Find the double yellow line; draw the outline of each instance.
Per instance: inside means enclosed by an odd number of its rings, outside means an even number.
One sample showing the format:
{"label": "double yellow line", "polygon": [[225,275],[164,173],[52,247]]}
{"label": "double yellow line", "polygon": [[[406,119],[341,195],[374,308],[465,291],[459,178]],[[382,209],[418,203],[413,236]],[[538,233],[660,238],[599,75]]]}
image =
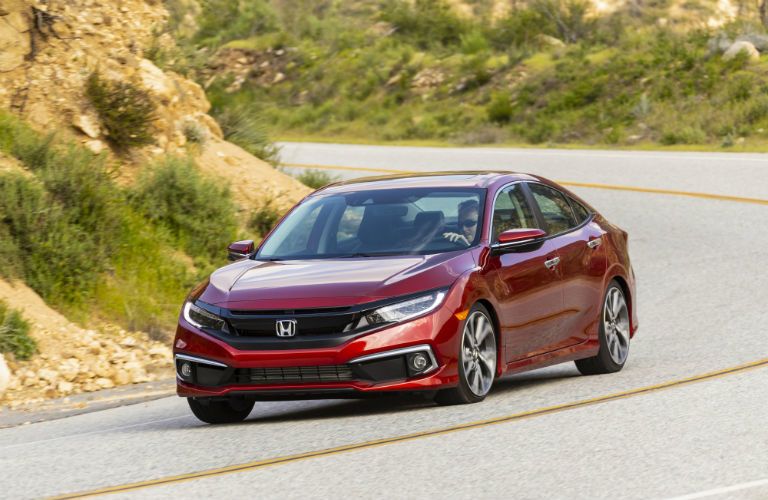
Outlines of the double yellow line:
{"label": "double yellow line", "polygon": [[[768,205],[768,199],[744,197],[706,193],[629,186],[595,183],[589,183],[561,180],[557,180],[558,183],[565,186],[647,193],[688,197],[735,202],[764,205]],[[412,174],[425,173],[413,170],[390,169],[350,166],[341,166],[314,164],[285,163],[281,166],[292,168],[345,171],[354,171],[387,174]]]}
{"label": "double yellow line", "polygon": [[303,453],[272,458],[166,477],[146,481],[130,483],[58,496],[54,499],[69,499],[139,490],[150,487],[177,483],[210,477],[255,470],[271,466],[296,462],[309,459],[327,456],[442,435],[546,415],[632,397],[709,380],[768,366],[768,358],[758,360],[720,370],[680,379],[583,400],[530,410],[509,415],[404,435],[368,441]]}

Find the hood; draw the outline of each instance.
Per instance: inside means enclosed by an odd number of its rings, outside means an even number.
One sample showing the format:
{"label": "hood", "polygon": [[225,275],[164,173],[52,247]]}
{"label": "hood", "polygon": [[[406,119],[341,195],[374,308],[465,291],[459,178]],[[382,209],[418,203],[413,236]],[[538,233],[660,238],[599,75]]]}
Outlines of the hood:
{"label": "hood", "polygon": [[270,261],[243,260],[220,269],[212,274],[207,288],[200,297],[201,301],[232,309],[281,309],[347,306],[449,286],[462,274],[476,265],[470,252],[452,253],[422,256],[417,255],[359,258]]}

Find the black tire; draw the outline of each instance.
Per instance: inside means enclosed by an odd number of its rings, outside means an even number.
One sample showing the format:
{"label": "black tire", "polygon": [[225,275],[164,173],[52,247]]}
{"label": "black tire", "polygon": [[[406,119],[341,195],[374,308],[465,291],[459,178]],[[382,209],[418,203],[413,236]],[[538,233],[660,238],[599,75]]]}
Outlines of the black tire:
{"label": "black tire", "polygon": [[[477,403],[483,401],[490,390],[495,375],[497,351],[497,334],[495,326],[488,311],[483,305],[478,303],[472,307],[462,327],[459,337],[459,384],[455,387],[438,391],[435,397],[436,402],[443,405],[468,404]],[[483,340],[492,343],[493,351],[493,367],[489,370],[492,374],[488,387],[482,387],[481,394],[477,395],[470,386],[469,378],[465,368],[465,362],[467,354],[464,347],[465,335],[469,334],[467,331],[468,323],[479,314],[483,315],[491,330]],[[478,367],[481,365],[474,357]],[[487,368],[487,365],[482,365]]]}
{"label": "black tire", "polygon": [[187,398],[188,403],[193,414],[200,420],[206,423],[213,424],[220,424],[241,422],[247,418],[256,402],[240,398],[219,399],[205,398]]}
{"label": "black tire", "polygon": [[[628,358],[629,342],[629,312],[624,293],[620,285],[614,279],[609,285],[604,295],[600,314],[598,338],[599,340],[599,350],[596,356],[575,361],[576,367],[582,375],[594,375],[614,373],[620,371],[624,366]],[[626,315],[626,342],[625,353],[622,360],[618,361],[614,359],[615,355],[612,355],[608,337],[606,333],[606,317],[609,299],[610,295],[618,293],[622,300]]]}

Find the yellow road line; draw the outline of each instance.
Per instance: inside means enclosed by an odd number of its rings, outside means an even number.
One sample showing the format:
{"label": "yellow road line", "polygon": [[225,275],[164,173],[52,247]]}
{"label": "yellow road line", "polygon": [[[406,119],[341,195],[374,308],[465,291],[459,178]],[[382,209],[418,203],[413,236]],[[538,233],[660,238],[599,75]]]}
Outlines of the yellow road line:
{"label": "yellow road line", "polygon": [[58,496],[54,499],[69,499],[137,490],[155,486],[177,483],[198,479],[258,469],[270,466],[296,462],[308,459],[326,456],[441,435],[531,418],[608,402],[722,377],[752,369],[768,366],[768,357],[759,360],[686,378],[679,379],[588,399],[541,408],[490,419],[475,421],[462,424],[404,435],[357,443],[337,447],[249,462],[218,468],[114,486]]}
{"label": "yellow road line", "polygon": [[[624,191],[680,196],[736,202],[753,204],[768,205],[768,199],[744,197],[706,193],[629,186],[594,183],[589,183],[561,180],[557,180],[558,183],[565,186]],[[384,169],[366,167],[340,166],[312,164],[284,163],[283,166],[291,168],[298,168],[326,170],[356,171],[377,173],[396,174],[407,174],[420,173],[420,171],[410,170]]]}

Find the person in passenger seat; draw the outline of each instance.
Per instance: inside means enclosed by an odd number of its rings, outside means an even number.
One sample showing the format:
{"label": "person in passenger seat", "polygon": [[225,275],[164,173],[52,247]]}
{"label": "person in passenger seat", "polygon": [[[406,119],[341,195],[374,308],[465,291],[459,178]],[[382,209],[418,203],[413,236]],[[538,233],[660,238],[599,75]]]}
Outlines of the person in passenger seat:
{"label": "person in passenger seat", "polygon": [[468,247],[474,241],[478,227],[479,205],[477,200],[470,199],[460,203],[458,207],[458,219],[459,233],[449,232],[443,233],[444,238],[452,242],[461,244]]}

